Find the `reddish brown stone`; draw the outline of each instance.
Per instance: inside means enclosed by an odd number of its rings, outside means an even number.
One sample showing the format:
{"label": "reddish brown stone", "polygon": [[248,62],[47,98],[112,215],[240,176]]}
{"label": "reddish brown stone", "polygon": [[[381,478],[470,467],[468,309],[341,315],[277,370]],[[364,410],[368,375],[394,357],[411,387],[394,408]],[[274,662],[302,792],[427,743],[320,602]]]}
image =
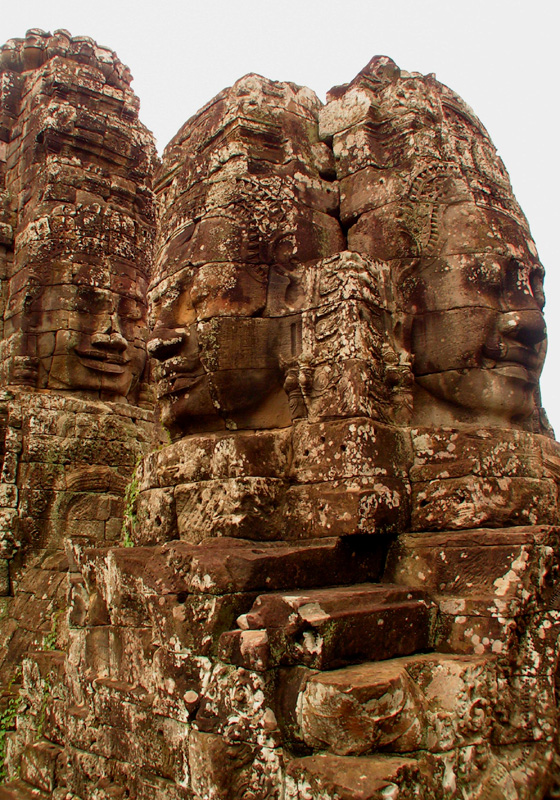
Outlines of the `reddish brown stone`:
{"label": "reddish brown stone", "polygon": [[[33,29],[0,49],[0,589],[0,673],[8,686],[0,699],[6,728],[7,797],[245,800],[362,800],[450,796],[538,798],[554,794],[558,710],[555,689],[560,619],[557,509],[560,457],[540,405],[537,386],[545,348],[541,263],[502,163],[473,111],[433,77],[403,72],[387,57],[375,57],[349,84],[332,89],[324,106],[308,89],[248,74],[216,97],[181,127],[157,167],[153,139],[140,123],[129,70],[91,39]],[[160,425],[149,414],[155,393]]]}
{"label": "reddish brown stone", "polygon": [[253,669],[265,669],[276,664],[303,664],[312,668],[327,669],[362,660],[380,660],[410,653],[430,647],[433,605],[424,594],[391,585],[363,585],[314,590],[298,594],[272,594],[259,596],[250,611],[238,619],[241,630],[223,634],[220,641],[222,655],[225,659]]}
{"label": "reddish brown stone", "polygon": [[348,756],[344,757],[327,754],[320,754],[304,758],[294,760],[288,764],[288,798],[295,800],[303,795],[298,792],[312,792],[311,796],[337,796],[342,800],[382,800],[391,794],[406,798],[418,797],[418,788],[421,784],[421,774],[418,762],[412,759],[383,756],[357,758]]}

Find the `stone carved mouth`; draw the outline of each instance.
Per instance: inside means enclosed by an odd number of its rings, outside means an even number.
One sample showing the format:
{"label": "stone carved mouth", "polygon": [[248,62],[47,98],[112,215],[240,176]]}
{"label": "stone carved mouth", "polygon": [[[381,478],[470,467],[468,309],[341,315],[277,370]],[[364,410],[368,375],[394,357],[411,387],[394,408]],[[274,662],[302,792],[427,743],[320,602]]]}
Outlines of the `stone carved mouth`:
{"label": "stone carved mouth", "polygon": [[75,352],[81,364],[89,369],[114,374],[123,374],[130,359],[119,353],[110,350],[76,349]]}
{"label": "stone carved mouth", "polygon": [[496,345],[485,345],[483,349],[483,368],[491,369],[506,377],[516,378],[529,383],[538,383],[538,377],[542,360],[539,354],[533,349],[518,343],[501,342]]}
{"label": "stone carved mouth", "polygon": [[156,367],[156,380],[158,381],[157,394],[159,399],[176,394],[194,389],[205,378],[205,374],[198,356],[194,356],[189,358],[181,357],[170,358]]}

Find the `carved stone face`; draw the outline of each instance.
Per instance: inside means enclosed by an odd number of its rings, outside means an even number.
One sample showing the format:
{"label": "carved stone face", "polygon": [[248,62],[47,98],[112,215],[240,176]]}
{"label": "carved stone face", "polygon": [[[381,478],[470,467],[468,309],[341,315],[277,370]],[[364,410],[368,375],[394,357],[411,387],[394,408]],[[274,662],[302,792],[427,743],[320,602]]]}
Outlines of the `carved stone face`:
{"label": "carved stone face", "polygon": [[126,396],[141,375],[146,359],[142,331],[145,314],[145,304],[137,297],[119,295],[107,290],[87,286],[75,287],[76,311],[71,329],[57,331],[49,377],[49,388],[67,388],[98,391],[107,395]]}
{"label": "carved stone face", "polygon": [[275,427],[289,422],[286,397],[281,388],[278,346],[280,326],[279,320],[252,315],[266,304],[267,271],[228,264],[216,264],[198,268],[189,266],[157,283],[150,293],[152,335],[147,349],[156,362],[156,381],[162,421],[175,437],[189,433],[232,428]]}
{"label": "carved stone face", "polygon": [[200,350],[196,325],[196,316],[191,297],[193,279],[190,270],[182,270],[156,287],[151,294],[151,323],[153,333],[148,345],[148,351],[156,360],[157,396],[162,408],[162,422],[169,427],[186,423],[189,417],[197,418],[203,428],[217,416],[209,391],[207,377],[200,359]]}
{"label": "carved stone face", "polygon": [[[480,253],[480,227],[474,236],[462,225],[452,226],[448,223],[448,239],[440,256],[423,264],[413,293],[412,350],[414,357],[414,371],[418,388],[415,403],[416,421],[427,424],[450,424],[457,419],[501,426],[518,423],[530,416],[534,408],[534,398],[546,351],[546,329],[542,312],[544,302],[542,266],[524,243],[508,235],[507,242],[496,241]],[[462,223],[466,214],[472,218],[481,214],[465,208],[453,211],[454,222]],[[488,240],[492,232],[483,225],[482,230]],[[457,241],[461,234],[464,238],[463,244]]]}
{"label": "carved stone face", "polygon": [[39,388],[95,393],[105,399],[125,398],[138,381],[144,369],[146,358],[145,345],[146,303],[143,297],[145,281],[138,273],[133,281],[125,281],[119,271],[109,272],[96,267],[84,268],[75,276],[73,283],[53,283],[36,289],[35,298],[27,307],[23,318],[24,346],[28,353],[36,354],[39,369],[38,384]]}

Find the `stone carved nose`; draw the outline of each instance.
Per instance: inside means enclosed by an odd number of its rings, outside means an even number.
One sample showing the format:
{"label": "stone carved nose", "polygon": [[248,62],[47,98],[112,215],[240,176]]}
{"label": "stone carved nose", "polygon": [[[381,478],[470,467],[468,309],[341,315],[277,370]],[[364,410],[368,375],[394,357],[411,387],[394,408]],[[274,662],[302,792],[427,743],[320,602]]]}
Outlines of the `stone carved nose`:
{"label": "stone carved nose", "polygon": [[153,338],[147,343],[147,349],[150,356],[159,360],[164,360],[177,354],[181,349],[186,339],[186,335],[184,331],[172,330],[162,330],[158,332],[156,328]]}
{"label": "stone carved nose", "polygon": [[546,329],[546,325],[542,313],[536,309],[526,309],[504,313],[500,316],[497,327],[500,334],[505,337],[512,339],[526,346],[532,347],[544,340],[547,334]]}
{"label": "stone carved nose", "polygon": [[126,350],[128,343],[122,334],[116,332],[111,333],[98,333],[93,335],[91,340],[93,345],[97,347],[113,350],[119,352]]}
{"label": "stone carved nose", "polygon": [[122,335],[117,314],[112,313],[105,327],[105,331],[94,334],[91,338],[92,345],[102,348],[109,349],[118,352],[122,352],[127,349],[128,343],[124,336]]}

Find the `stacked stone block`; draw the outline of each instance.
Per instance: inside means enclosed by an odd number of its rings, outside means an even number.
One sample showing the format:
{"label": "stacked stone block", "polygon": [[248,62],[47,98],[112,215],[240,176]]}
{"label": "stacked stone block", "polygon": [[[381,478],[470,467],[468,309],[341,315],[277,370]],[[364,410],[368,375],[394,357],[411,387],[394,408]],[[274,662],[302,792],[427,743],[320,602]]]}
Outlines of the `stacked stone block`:
{"label": "stacked stone block", "polygon": [[[156,186],[159,205],[157,259],[151,287],[151,352],[161,418],[171,441],[142,457],[121,500],[136,458],[150,447],[151,425],[140,370],[113,383],[121,354],[143,338],[109,326],[78,353],[80,368],[106,347],[112,360],[97,384],[66,386],[64,376],[36,328],[25,353],[7,348],[22,386],[5,394],[3,488],[6,518],[5,556],[12,559],[3,642],[8,666],[22,665],[6,696],[11,706],[6,765],[11,782],[0,788],[0,798],[228,800],[430,800],[551,797],[558,777],[558,716],[554,685],[558,659],[558,446],[548,436],[534,398],[544,341],[540,265],[524,219],[487,134],[463,102],[431,76],[407,75],[386,58],[375,58],[350,85],[333,89],[326,107],[307,89],[250,75],[220,94],[183,126],[166,150]],[[71,292],[67,308],[41,308],[40,292],[18,307],[20,287],[59,251],[80,286],[108,272],[101,291],[130,299],[147,276],[139,236],[150,231],[146,187],[153,147],[136,121],[125,69],[90,40],[32,32],[2,50],[4,68],[28,76],[15,93],[39,98],[37,114],[27,105],[12,176],[30,174],[30,192],[22,192],[7,318],[36,326],[33,314],[76,310]],[[473,311],[468,280],[486,270],[493,280],[478,285],[484,339],[466,343],[457,333],[456,309]],[[63,178],[33,173],[34,156]],[[73,183],[74,157],[88,188]],[[72,222],[54,230],[60,207]],[[496,237],[480,244],[490,219]],[[3,120],[14,128],[8,102]]]}

